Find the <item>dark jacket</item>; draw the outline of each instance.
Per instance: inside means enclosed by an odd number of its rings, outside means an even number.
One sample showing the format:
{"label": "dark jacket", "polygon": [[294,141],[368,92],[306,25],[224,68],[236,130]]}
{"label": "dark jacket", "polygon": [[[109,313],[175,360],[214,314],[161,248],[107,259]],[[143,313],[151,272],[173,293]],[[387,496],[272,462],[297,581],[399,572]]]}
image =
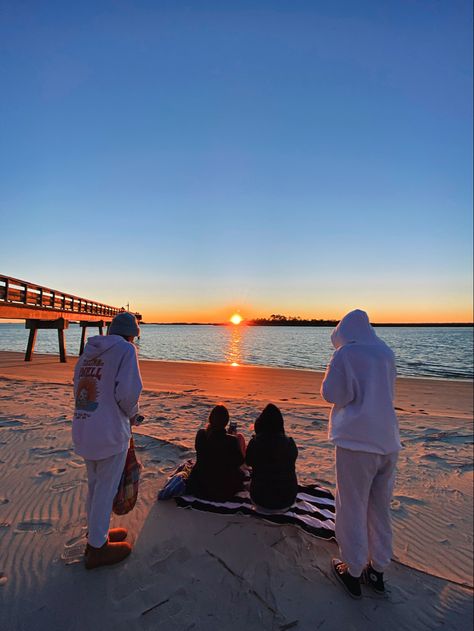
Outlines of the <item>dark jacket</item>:
{"label": "dark jacket", "polygon": [[186,488],[187,492],[200,498],[218,501],[224,501],[233,497],[235,493],[243,489],[243,474],[240,468],[244,461],[237,438],[224,430],[208,432],[204,429],[200,429],[196,434],[195,445],[197,460],[188,479]]}
{"label": "dark jacket", "polygon": [[286,508],[294,503],[297,493],[297,479],[295,469],[295,463],[298,453],[294,440],[283,433],[266,433],[260,433],[249,442],[246,453],[246,462],[252,469],[250,489],[251,498],[257,504],[265,508],[271,509]]}

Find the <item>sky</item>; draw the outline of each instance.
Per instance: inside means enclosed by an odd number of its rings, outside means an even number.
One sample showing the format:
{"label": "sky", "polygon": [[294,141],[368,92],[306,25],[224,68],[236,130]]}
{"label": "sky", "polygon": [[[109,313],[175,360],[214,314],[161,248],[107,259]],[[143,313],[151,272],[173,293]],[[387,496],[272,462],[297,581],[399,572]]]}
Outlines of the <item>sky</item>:
{"label": "sky", "polygon": [[148,321],[221,321],[237,310],[246,318],[283,314],[336,319],[354,307],[366,309],[374,322],[472,321],[472,8],[470,0],[332,1],[320,0],[134,1],[30,2],[0,0],[0,273],[117,306],[128,303]]}

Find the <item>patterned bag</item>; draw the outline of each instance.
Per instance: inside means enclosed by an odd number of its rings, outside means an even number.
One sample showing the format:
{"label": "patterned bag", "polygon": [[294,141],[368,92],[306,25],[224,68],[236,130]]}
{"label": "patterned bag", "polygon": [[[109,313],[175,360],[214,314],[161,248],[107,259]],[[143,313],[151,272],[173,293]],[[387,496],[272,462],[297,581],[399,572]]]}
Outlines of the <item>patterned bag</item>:
{"label": "patterned bag", "polygon": [[137,460],[135,453],[133,436],[131,438],[123,472],[113,504],[113,512],[118,515],[124,515],[131,511],[135,506],[138,496],[138,491],[140,472],[142,467],[141,463]]}
{"label": "patterned bag", "polygon": [[160,490],[157,497],[158,500],[166,500],[174,497],[178,497],[185,494],[186,490],[186,482],[193,468],[194,464],[194,460],[187,460],[170,475],[163,489]]}

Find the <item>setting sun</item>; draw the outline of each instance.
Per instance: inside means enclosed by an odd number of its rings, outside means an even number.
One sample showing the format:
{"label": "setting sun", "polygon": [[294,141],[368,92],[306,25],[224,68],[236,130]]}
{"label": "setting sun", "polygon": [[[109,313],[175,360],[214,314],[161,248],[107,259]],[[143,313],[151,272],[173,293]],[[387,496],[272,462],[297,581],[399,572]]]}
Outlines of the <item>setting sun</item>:
{"label": "setting sun", "polygon": [[240,324],[241,323],[243,319],[239,314],[235,313],[230,318],[230,322],[236,325]]}

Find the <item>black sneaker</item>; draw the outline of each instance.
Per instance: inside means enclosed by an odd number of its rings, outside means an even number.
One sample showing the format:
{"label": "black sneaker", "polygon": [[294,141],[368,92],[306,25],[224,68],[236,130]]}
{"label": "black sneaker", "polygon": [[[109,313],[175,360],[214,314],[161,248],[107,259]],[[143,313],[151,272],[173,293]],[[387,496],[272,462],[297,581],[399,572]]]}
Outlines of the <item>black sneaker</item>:
{"label": "black sneaker", "polygon": [[335,575],[345,588],[351,597],[355,599],[361,599],[362,595],[360,583],[360,579],[352,576],[349,572],[347,564],[346,564],[339,559],[332,559],[332,567]]}
{"label": "black sneaker", "polygon": [[383,573],[375,571],[369,562],[362,574],[362,582],[366,585],[370,586],[377,594],[384,595],[385,593],[385,587],[383,577]]}

